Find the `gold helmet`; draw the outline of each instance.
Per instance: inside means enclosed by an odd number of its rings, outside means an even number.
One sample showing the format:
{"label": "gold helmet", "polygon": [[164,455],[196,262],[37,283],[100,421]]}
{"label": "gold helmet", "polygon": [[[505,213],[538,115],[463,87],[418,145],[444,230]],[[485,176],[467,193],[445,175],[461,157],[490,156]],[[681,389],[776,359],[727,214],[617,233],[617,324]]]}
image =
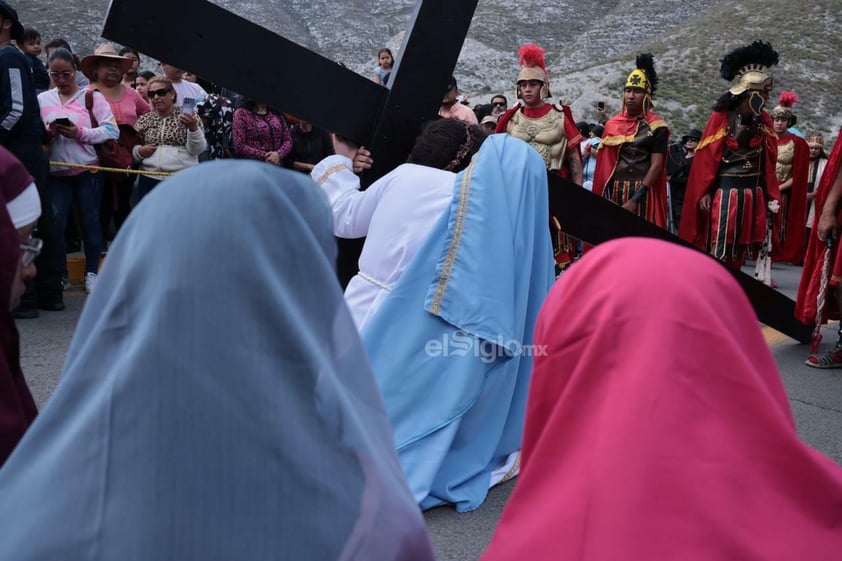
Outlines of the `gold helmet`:
{"label": "gold helmet", "polygon": [[772,90],[773,78],[769,68],[778,63],[779,58],[777,53],[770,44],[758,40],[749,45],[736,49],[720,60],[721,65],[720,70],[722,77],[730,81],[737,78],[737,82],[728,90],[733,95],[739,95],[747,91],[767,92]]}
{"label": "gold helmet", "polygon": [[542,98],[546,98],[551,97],[549,79],[545,64],[544,56],[545,50],[537,45],[533,44],[525,44],[518,50],[519,60],[522,68],[517,78],[517,97],[520,98],[520,86],[521,82],[532,80],[536,80],[543,83],[541,91]]}
{"label": "gold helmet", "polygon": [[644,105],[644,113],[648,111],[653,105],[652,98],[654,93],[657,88],[658,78],[654,65],[654,56],[650,53],[646,53],[636,56],[635,69],[629,73],[624,84],[624,88],[639,88],[645,92]]}
{"label": "gold helmet", "polygon": [[798,102],[798,98],[794,91],[782,91],[778,99],[778,103],[770,112],[770,117],[773,119],[787,119],[787,127],[793,127],[796,123],[797,119],[793,112],[793,105]]}

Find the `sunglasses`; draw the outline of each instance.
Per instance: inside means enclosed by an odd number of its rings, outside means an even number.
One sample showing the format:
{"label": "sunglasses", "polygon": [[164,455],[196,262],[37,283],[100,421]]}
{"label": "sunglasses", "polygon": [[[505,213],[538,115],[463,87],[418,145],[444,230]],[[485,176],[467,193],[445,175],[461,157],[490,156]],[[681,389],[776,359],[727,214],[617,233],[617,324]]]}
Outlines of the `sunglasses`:
{"label": "sunglasses", "polygon": [[149,98],[160,97],[167,95],[171,91],[168,87],[155,90],[147,90],[147,95]]}
{"label": "sunglasses", "polygon": [[495,102],[491,105],[495,106],[504,107],[505,105],[505,103],[503,102]]}
{"label": "sunglasses", "polygon": [[25,243],[20,244],[21,258],[21,264],[23,268],[29,267],[39,255],[43,245],[43,241],[38,238],[29,238],[29,240]]}
{"label": "sunglasses", "polygon": [[69,71],[60,71],[62,72],[54,71],[49,71],[48,73],[51,78],[55,79],[59,78],[66,79],[70,78],[71,76],[75,76],[75,72]]}

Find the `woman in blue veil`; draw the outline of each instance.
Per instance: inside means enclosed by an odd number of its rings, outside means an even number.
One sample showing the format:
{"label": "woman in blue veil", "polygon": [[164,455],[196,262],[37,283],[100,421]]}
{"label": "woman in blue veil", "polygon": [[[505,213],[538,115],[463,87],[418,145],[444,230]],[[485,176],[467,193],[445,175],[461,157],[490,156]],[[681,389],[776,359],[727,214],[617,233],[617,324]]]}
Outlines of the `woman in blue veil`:
{"label": "woman in blue veil", "polygon": [[329,209],[319,188],[304,176],[257,162],[214,162],[181,172],[163,183],[134,210],[111,249],[97,287],[82,312],[58,389],[0,473],[0,559],[230,560],[234,559],[371,560],[433,559],[428,534],[402,474],[385,411],[363,349],[334,276],[335,250]]}

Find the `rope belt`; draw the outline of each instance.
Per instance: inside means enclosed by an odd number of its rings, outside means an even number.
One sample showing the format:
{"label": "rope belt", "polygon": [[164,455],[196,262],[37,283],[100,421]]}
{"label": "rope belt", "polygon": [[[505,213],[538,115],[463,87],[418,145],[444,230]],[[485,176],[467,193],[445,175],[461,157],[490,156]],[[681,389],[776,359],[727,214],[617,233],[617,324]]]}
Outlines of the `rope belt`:
{"label": "rope belt", "polygon": [[360,271],[356,274],[362,278],[372,284],[380,288],[390,292],[392,291],[392,286],[387,285],[383,283]]}
{"label": "rope belt", "polygon": [[142,175],[168,177],[172,175],[172,172],[160,172],[128,169],[114,168],[83,164],[78,164],[66,162],[49,161],[50,166],[60,166],[65,167],[86,169],[95,173],[100,171],[105,172],[118,173],[130,175]]}

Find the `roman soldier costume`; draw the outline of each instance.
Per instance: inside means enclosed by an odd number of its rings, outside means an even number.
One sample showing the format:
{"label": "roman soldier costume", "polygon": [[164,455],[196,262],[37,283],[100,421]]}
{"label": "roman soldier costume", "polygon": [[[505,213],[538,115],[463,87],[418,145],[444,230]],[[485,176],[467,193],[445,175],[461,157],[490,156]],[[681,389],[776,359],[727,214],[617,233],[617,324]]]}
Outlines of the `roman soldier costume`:
{"label": "roman soldier costume", "polygon": [[644,179],[649,171],[653,153],[667,154],[669,136],[669,127],[664,120],[654,113],[652,97],[657,88],[658,79],[652,54],[641,54],[636,59],[636,67],[627,77],[624,88],[638,88],[645,92],[642,111],[637,115],[629,115],[625,103],[621,112],[609,119],[605,126],[594,175],[593,192],[622,206],[631,200],[638,202],[636,214],[666,229],[667,222],[666,155],[653,185],[644,185]]}
{"label": "roman soldier costume", "polygon": [[[803,260],[806,247],[804,241],[805,230],[804,226],[807,214],[807,187],[809,167],[809,147],[806,141],[793,133],[788,131],[778,135],[777,148],[776,174],[779,187],[791,180],[791,188],[781,191],[780,225],[777,236],[773,238],[772,260],[777,261],[789,262],[800,264]],[[786,119],[789,127],[795,126],[796,118],[792,109],[798,98],[794,92],[785,91],[780,94],[777,106],[769,113],[772,119]]]}
{"label": "roman soldier costume", "polygon": [[[756,41],[750,45],[736,49],[721,59],[720,73],[724,79],[737,81],[718,101],[697,147],[687,187],[679,232],[680,237],[737,268],[741,267],[748,251],[757,251],[766,240],[767,224],[767,208],[776,209],[780,198],[775,170],[777,155],[777,140],[770,116],[762,109],[772,85],[772,77],[768,68],[778,63],[778,53],[767,43]],[[700,203],[705,196],[710,197],[709,208],[701,208]]]}
{"label": "roman soldier costume", "polygon": [[[568,179],[572,177],[567,162],[572,152],[580,157],[579,145],[583,139],[577,128],[569,107],[559,102],[555,104],[544,103],[538,107],[527,107],[521,98],[521,84],[527,81],[536,80],[542,82],[541,99],[551,97],[550,82],[544,59],[544,49],[534,44],[526,44],[518,50],[519,60],[522,67],[516,81],[518,102],[498,119],[496,133],[507,133],[528,143],[541,155],[548,170]],[[560,268],[570,263],[575,255],[576,241],[562,231],[558,220],[553,216],[550,224],[556,261]]]}

